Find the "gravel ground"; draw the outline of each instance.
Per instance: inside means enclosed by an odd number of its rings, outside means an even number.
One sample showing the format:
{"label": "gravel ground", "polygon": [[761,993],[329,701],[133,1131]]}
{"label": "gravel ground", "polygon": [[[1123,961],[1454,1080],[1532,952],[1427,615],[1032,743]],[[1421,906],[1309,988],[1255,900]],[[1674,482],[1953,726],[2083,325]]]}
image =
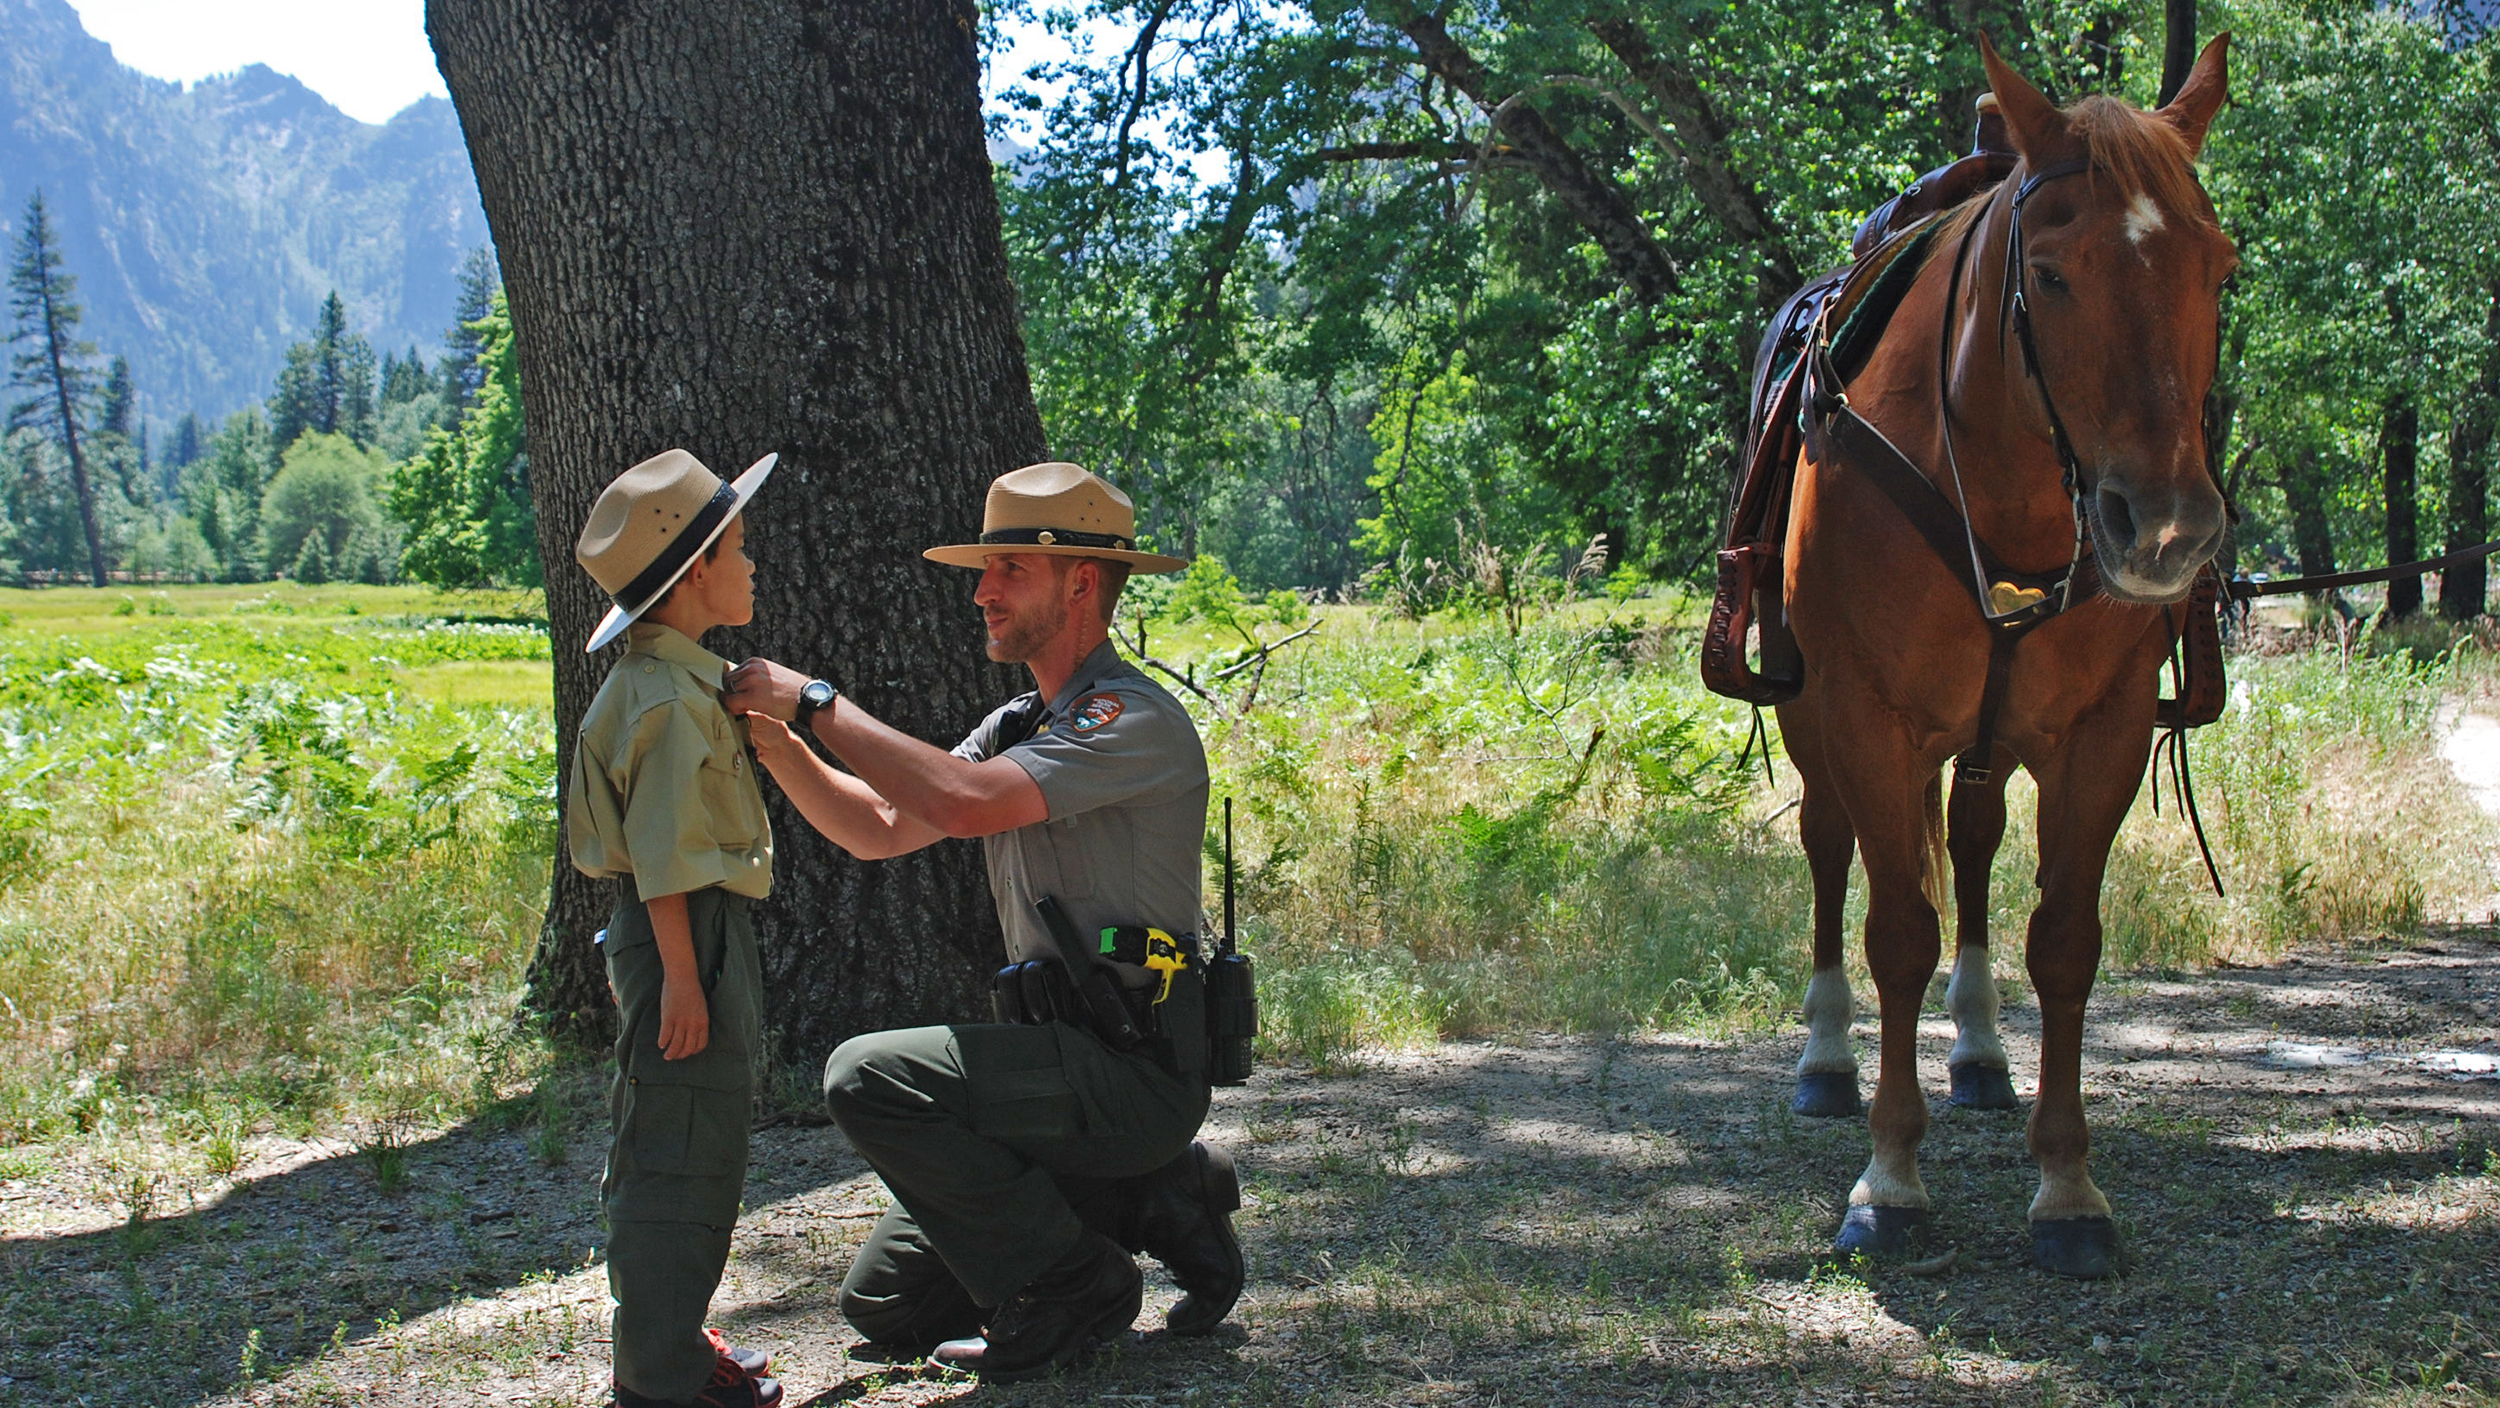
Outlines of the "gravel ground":
{"label": "gravel ground", "polygon": [[[2133,1264],[2111,1282],[2071,1283],[2029,1269],[2023,1212],[2034,1182],[2018,1116],[1937,1108],[1923,1163],[1939,1212],[1928,1260],[1908,1268],[1831,1266],[1821,1257],[1866,1147],[1857,1121],[1798,1121],[1784,1109],[1798,1034],[1732,1040],[1549,1038],[1371,1054],[1347,1073],[1271,1071],[1220,1097],[1208,1134],[1238,1149],[1252,1201],[1240,1219],[1252,1285],[1228,1327],[1204,1341],[1145,1336],[1062,1381],[993,1389],[867,1360],[832,1305],[841,1270],[886,1198],[835,1130],[794,1122],[760,1130],[746,1216],[716,1314],[738,1339],[772,1351],[795,1405],[832,1402],[1489,1404],[1562,1399],[1703,1404],[2500,1402],[2500,1078],[2500,930],[2467,927],[2404,947],[2299,954],[2272,966],[2103,984],[2085,1067],[2098,1177],[2115,1202]],[[452,1128],[409,1144],[399,1186],[384,1192],[370,1150],[264,1139],[233,1177],[136,1187],[90,1165],[0,1182],[0,1403],[596,1403],[605,1383],[604,1286],[595,1216],[598,1078],[575,1076],[571,1161],[550,1168],[540,1131]],[[2006,1020],[2019,1086],[2036,1062],[2034,1013],[2012,1002]],[[1950,1029],[1934,1007],[1924,1051],[1935,1091]],[[1150,1266],[1149,1327],[1174,1293]]]}

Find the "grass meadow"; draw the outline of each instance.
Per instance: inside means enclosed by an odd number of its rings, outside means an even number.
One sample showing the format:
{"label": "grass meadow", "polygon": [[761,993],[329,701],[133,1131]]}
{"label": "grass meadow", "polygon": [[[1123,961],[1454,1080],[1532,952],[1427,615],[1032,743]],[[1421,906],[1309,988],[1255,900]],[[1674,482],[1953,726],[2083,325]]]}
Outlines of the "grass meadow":
{"label": "grass meadow", "polygon": [[[135,1216],[159,1179],[228,1172],[255,1133],[326,1134],[388,1156],[407,1131],[483,1113],[528,1124],[533,1080],[556,1056],[515,1013],[555,834],[547,642],[523,600],[391,588],[275,586],[0,593],[0,1113],[0,1179],[67,1156],[127,1183]],[[1372,1049],[1478,1036],[1757,1028],[1789,1021],[1803,978],[1807,897],[1784,758],[1766,783],[1748,711],[1702,692],[1693,671],[1696,603],[1646,599],[1412,621],[1369,607],[1229,609],[1149,626],[1149,654],[1191,677],[1222,795],[1234,797],[1244,945],[1260,959],[1268,1057],[1325,1071]],[[2402,936],[2487,902],[2492,833],[2438,764],[2433,735],[2444,702],[2490,691],[2487,654],[2418,638],[2401,650],[2277,629],[2267,650],[2235,657],[2230,712],[2193,740],[2194,777],[2229,897],[2213,897],[2177,809],[2140,803],[2121,840],[2106,893],[2111,968],[2157,972],[2266,957],[2298,939]],[[1999,932],[2018,935],[2030,891],[2029,803],[2020,780],[1996,884]],[[1999,972],[2020,992],[2019,945],[2002,944]],[[1250,645],[1317,627],[1260,661]]]}

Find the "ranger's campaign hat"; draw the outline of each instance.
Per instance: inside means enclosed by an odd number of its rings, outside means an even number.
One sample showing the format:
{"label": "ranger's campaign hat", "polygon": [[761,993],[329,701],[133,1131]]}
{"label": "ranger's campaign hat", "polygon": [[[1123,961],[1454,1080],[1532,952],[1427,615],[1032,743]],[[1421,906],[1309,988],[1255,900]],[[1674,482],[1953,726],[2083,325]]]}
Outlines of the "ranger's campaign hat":
{"label": "ranger's campaign hat", "polygon": [[615,601],[586,644],[585,652],[595,652],[611,642],[679,580],[699,554],[714,543],[770,474],[778,455],[768,453],[731,483],[724,482],[685,449],[670,449],[632,467],[608,485],[592,508],[576,545],[576,559]]}
{"label": "ranger's campaign hat", "polygon": [[1189,565],[1182,559],[1137,550],[1134,507],[1130,498],[1105,480],[1070,462],[1044,462],[1015,470],[995,479],[988,492],[979,543],[925,549],[924,558],[948,565],[983,568],[991,556],[1003,553],[1028,553],[1103,558],[1124,562],[1139,570],[1159,573],[1180,570]]}

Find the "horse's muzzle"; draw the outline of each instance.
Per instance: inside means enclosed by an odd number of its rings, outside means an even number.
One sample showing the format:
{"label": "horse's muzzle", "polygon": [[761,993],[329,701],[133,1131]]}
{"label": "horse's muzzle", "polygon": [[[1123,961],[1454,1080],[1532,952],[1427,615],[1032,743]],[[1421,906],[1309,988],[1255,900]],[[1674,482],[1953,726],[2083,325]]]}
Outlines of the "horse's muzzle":
{"label": "horse's muzzle", "polygon": [[2093,495],[2090,521],[2105,592],[2117,600],[2140,604],[2167,604],[2186,597],[2196,573],[2220,547],[2225,518],[2221,498],[2207,483],[2187,488],[2135,488],[2123,480],[2105,476]]}

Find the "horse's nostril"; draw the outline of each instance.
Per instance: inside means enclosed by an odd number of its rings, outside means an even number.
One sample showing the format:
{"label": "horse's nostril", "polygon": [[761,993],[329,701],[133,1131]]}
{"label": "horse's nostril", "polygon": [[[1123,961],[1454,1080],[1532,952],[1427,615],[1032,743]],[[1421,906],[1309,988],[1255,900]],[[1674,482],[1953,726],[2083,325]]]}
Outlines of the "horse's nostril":
{"label": "horse's nostril", "polygon": [[2097,513],[2104,531],[2115,544],[2132,547],[2137,537],[2131,510],[2125,495],[2115,488],[2103,487],[2098,492],[2096,498]]}

